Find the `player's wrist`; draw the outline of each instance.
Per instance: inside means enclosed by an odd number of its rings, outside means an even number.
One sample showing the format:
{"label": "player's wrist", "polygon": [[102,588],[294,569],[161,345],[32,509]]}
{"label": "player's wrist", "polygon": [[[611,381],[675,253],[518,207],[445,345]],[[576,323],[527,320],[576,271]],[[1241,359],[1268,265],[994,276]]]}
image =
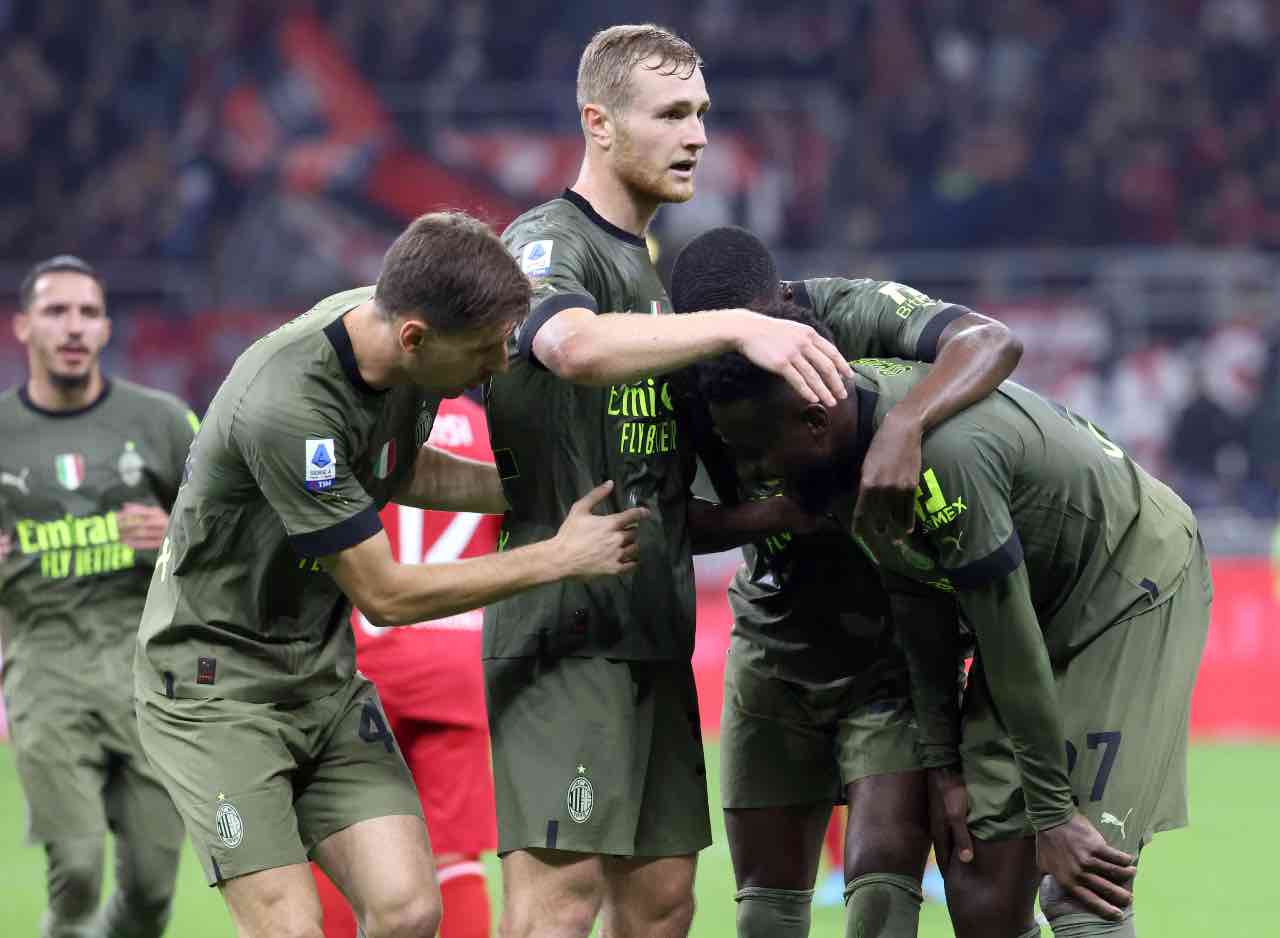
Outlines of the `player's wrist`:
{"label": "player's wrist", "polygon": [[1028,819],[1037,834],[1049,832],[1068,823],[1077,815],[1078,811],[1073,803],[1068,802],[1067,805],[1041,808],[1033,808],[1028,804]]}

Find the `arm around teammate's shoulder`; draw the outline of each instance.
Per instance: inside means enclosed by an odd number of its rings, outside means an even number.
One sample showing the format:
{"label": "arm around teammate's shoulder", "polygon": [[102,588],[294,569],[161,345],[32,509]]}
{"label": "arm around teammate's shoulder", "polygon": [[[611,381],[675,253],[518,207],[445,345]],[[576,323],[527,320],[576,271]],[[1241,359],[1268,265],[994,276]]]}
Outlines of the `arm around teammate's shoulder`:
{"label": "arm around teammate's shoulder", "polygon": [[642,507],[604,516],[591,512],[613,490],[611,481],[598,486],[574,504],[556,535],[544,541],[495,554],[442,564],[403,564],[395,562],[384,530],[321,561],[347,595],[375,626],[385,627],[426,621],[474,609],[522,591],[559,580],[621,574],[634,569],[638,553],[635,528],[649,513]]}
{"label": "arm around teammate's shoulder", "polygon": [[588,308],[564,308],[543,322],[531,340],[531,350],[541,364],[565,380],[595,386],[632,381],[650,375],[669,372],[723,353],[737,351],[756,364],[784,378],[806,399],[832,406],[847,394],[843,380],[852,374],[839,350],[807,325],[764,316],[744,309],[716,310],[670,316],[606,313],[597,315]]}

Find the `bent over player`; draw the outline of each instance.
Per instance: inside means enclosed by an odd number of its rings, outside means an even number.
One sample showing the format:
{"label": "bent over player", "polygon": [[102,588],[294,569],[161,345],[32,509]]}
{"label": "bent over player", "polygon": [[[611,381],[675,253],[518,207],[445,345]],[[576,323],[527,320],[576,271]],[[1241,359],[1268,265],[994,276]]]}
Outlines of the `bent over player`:
{"label": "bent over player", "polygon": [[337,294],[253,344],[238,359],[215,397],[195,443],[148,594],[135,661],[137,707],[142,744],[180,811],[209,882],[220,887],[241,936],[321,936],[321,915],[307,859],[314,857],[347,897],[368,937],[435,935],[440,901],[417,793],[372,685],[357,673],[349,618],[352,599],[374,624],[388,627],[438,618],[559,578],[623,573],[635,563],[634,526],[644,519],[643,507],[607,517],[590,513],[611,488],[604,483],[576,503],[561,526],[522,550],[438,565],[396,564],[377,512],[385,502],[491,513],[506,507],[494,469],[426,446],[440,401],[506,367],[505,341],[527,309],[530,285],[492,232],[464,214],[427,214],[414,221],[388,250],[377,285]]}
{"label": "bent over player", "polygon": [[[28,351],[28,382],[0,396],[0,623],[3,627],[5,696],[18,772],[28,807],[28,838],[43,845],[47,863],[48,904],[41,931],[46,938],[97,935],[143,938],[162,934],[169,916],[182,836],[182,823],[140,748],[132,702],[132,657],[148,583],[197,421],[189,409],[172,396],[104,375],[99,358],[111,332],[102,281],[89,264],[64,254],[34,266],[23,282],[15,332]],[[114,834],[116,888],[97,920],[107,829]]]}
{"label": "bent over player", "polygon": [[[915,936],[921,899],[920,882],[930,844],[927,795],[904,659],[892,633],[889,601],[874,567],[842,531],[795,511],[802,528],[778,532],[744,548],[746,560],[729,587],[734,623],[726,670],[721,736],[721,787],[726,829],[737,882],[737,930],[741,938],[806,936],[820,847],[833,802],[848,801],[849,818],[844,837],[847,932],[897,938]],[[863,468],[860,495],[870,523],[909,528],[923,433],[991,391],[1014,369],[1021,348],[1005,326],[958,305],[937,301],[899,283],[862,279],[830,278],[781,283],[766,245],[744,228],[710,229],[687,244],[672,267],[672,300],[677,311],[768,302],[782,293],[807,306],[848,358],[892,355],[937,361],[930,380],[896,405],[890,428],[875,438]],[[751,498],[764,509],[786,506],[773,479],[751,477],[753,466],[743,463],[744,479],[716,435],[701,431],[696,445],[723,504]],[[692,392],[679,402],[687,424],[709,423],[704,400]],[[701,511],[690,513],[694,544],[699,549]]]}
{"label": "bent over player", "polygon": [[[1032,904],[1038,885],[1041,905],[1057,936],[1134,935],[1131,886],[1138,852],[1156,832],[1186,824],[1186,746],[1190,696],[1208,627],[1212,584],[1193,513],[1172,491],[1141,469],[1094,424],[1012,382],[943,423],[925,437],[914,531],[892,537],[864,527],[856,536],[889,583],[953,596],[978,645],[961,715],[954,696],[958,634],[952,623],[914,615],[894,616],[905,643],[930,784],[933,824],[953,922],[959,936],[1033,935]],[[811,508],[850,518],[859,465],[891,408],[930,375],[930,366],[888,358],[857,363],[852,395],[834,408],[811,406],[742,358],[727,356],[706,367],[701,380],[717,425],[735,451],[784,478],[787,490]],[[961,851],[972,853],[971,863],[956,862]],[[795,308],[777,313],[805,319]]]}

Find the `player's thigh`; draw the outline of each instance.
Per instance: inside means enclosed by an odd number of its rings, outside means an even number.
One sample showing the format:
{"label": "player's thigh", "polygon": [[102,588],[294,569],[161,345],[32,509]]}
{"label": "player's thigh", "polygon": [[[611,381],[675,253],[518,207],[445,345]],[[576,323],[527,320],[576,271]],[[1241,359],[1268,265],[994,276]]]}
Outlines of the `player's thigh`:
{"label": "player's thigh", "polygon": [[503,936],[531,936],[559,929],[574,934],[588,934],[604,901],[606,890],[605,857],[594,854],[533,848],[504,853],[501,860],[503,891],[502,931]]}
{"label": "player's thigh", "polygon": [[605,858],[606,893],[602,916],[605,934],[635,935],[685,933],[693,914],[696,855],[650,858]]}
{"label": "player's thigh", "polygon": [[7,696],[10,737],[17,772],[27,805],[27,837],[32,843],[80,839],[105,834],[107,824],[102,792],[107,772],[107,759],[91,714],[77,705],[75,695],[62,692],[39,699],[25,699],[18,692],[21,688],[10,688]]}
{"label": "player's thigh", "polygon": [[1113,626],[1070,662],[1059,678],[1058,698],[1063,701],[1070,782],[1080,810],[1112,845],[1135,857],[1155,832],[1187,824],[1187,753],[1190,700],[1208,627],[1210,586],[1206,563],[1199,551],[1172,598],[1145,613]]}
{"label": "player's thigh", "polygon": [[738,889],[750,886],[776,889],[803,890],[812,889],[816,880],[823,839],[833,806],[829,801],[803,805],[755,808],[725,808],[724,813],[726,835]]}
{"label": "player's thigh", "polygon": [[847,785],[849,810],[845,842],[845,878],[850,881],[858,876],[873,873],[889,873],[918,878],[923,875],[932,841],[929,825],[929,806],[925,770],[913,770],[865,776]]}
{"label": "player's thigh", "polygon": [[494,787],[487,729],[483,726],[464,726],[402,719],[397,725],[396,736],[413,777],[424,812],[435,855],[450,854],[473,855],[497,849]]}
{"label": "player's thigh", "polygon": [[798,683],[758,670],[745,661],[744,655],[730,654],[726,660],[721,725],[720,758],[721,762],[720,785],[721,804],[724,810],[765,808],[836,803],[842,796],[838,764],[835,720],[815,706],[814,691]]}
{"label": "player's thigh", "polygon": [[297,754],[306,750],[307,706],[283,713],[270,705],[220,699],[170,699],[150,693],[136,702],[141,743],[151,766],[179,813],[210,885],[278,867],[305,865],[308,856],[300,838],[294,806],[295,793],[292,781],[302,768]]}
{"label": "player's thigh", "polygon": [[364,923],[401,914],[408,910],[414,918],[438,914],[440,904],[439,891],[427,830],[420,817],[400,815],[377,817],[361,821],[330,835],[316,846],[313,857],[349,900],[358,919]]}
{"label": "player's thigh", "polygon": [[406,816],[416,828],[422,828],[422,812],[419,796],[398,744],[391,731],[374,685],[358,674],[332,699],[325,702],[324,710],[315,714],[310,731],[313,746],[304,772],[296,779],[294,805],[300,838],[308,854],[331,836],[358,823],[376,818]]}
{"label": "player's thigh", "polygon": [[167,792],[143,754],[140,745],[126,754],[118,754],[104,792],[109,825],[114,834],[117,878],[126,891],[158,900],[173,893],[184,830],[183,821]]}
{"label": "player's thigh", "polygon": [[279,866],[243,875],[218,884],[240,938],[323,938],[322,912],[310,866],[304,863]]}
{"label": "player's thigh", "polygon": [[566,658],[552,659],[521,658],[486,660],[485,672],[498,823],[499,854],[532,849],[596,854],[633,855],[649,754],[651,722],[638,717],[638,691],[629,663],[597,658]]}
{"label": "player's thigh", "polygon": [[[642,791],[635,830],[633,856],[643,859],[692,856],[711,843],[711,835],[705,762],[695,681],[690,661],[630,662],[636,694],[636,766],[631,784]],[[647,759],[640,756],[647,749]]]}

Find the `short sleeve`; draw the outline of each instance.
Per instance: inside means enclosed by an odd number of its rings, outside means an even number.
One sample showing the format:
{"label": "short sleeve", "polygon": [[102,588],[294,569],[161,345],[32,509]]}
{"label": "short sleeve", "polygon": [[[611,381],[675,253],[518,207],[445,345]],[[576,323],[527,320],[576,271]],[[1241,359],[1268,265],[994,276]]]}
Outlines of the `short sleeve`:
{"label": "short sleeve", "polygon": [[926,437],[922,451],[922,477],[916,493],[916,523],[935,549],[943,575],[959,590],[976,588],[1005,577],[1023,561],[1023,548],[1012,521],[1010,505],[1019,441],[1000,438],[962,417],[946,422]]}
{"label": "short sleeve", "polygon": [[341,417],[312,408],[293,408],[265,393],[237,413],[232,434],[244,461],[268,503],[282,521],[292,547],[303,557],[324,557],[352,547],[377,533],[382,527],[375,504],[353,474],[353,449]]}
{"label": "short sleeve", "polygon": [[871,357],[891,357],[930,362],[936,359],[940,337],[947,325],[971,311],[965,307],[938,300],[908,286],[896,282],[861,279],[828,278],[806,282],[805,289],[816,315],[830,327],[835,335],[837,347],[851,359]]}
{"label": "short sleeve", "polygon": [[513,338],[515,354],[539,365],[532,351],[533,340],[539,329],[554,316],[565,309],[585,308],[598,313],[597,301],[586,286],[585,266],[586,248],[580,237],[560,227],[531,225],[511,231],[503,239],[533,286],[529,315],[516,330]]}
{"label": "short sleeve", "polygon": [[166,423],[165,428],[169,457],[164,480],[166,488],[166,509],[170,508],[183,479],[187,459],[191,445],[199,428],[199,420],[192,410],[182,401],[173,397],[166,409]]}

